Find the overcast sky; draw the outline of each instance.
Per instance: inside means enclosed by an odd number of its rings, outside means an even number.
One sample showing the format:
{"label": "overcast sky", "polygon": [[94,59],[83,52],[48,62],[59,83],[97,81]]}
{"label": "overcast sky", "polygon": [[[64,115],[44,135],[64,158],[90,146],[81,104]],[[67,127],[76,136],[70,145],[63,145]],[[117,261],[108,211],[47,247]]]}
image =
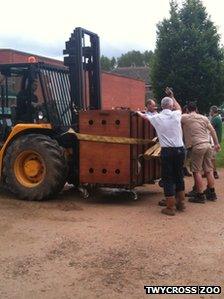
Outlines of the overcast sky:
{"label": "overcast sky", "polygon": [[[156,39],[156,24],[164,18],[169,16],[169,0],[115,0],[111,1],[105,0],[66,0],[62,1],[54,0],[40,0],[36,1],[28,0],[1,0],[0,31],[0,48],[10,48],[31,53],[57,58],[62,58],[62,52],[64,48],[65,41],[69,39],[71,33],[75,27],[82,27],[96,33],[100,36],[101,46],[101,54],[108,56],[117,56],[130,50],[154,50]],[[221,36],[221,43],[224,44],[224,24],[223,19],[224,1],[220,0],[202,0],[212,20],[216,25]]]}

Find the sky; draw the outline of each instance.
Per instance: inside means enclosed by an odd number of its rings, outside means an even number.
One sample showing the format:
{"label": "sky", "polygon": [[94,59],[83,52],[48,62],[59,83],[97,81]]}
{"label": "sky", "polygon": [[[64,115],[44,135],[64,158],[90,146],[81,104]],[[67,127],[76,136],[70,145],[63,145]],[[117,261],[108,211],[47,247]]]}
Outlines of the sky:
{"label": "sky", "polygon": [[[100,38],[101,50],[101,54],[110,57],[114,56],[117,57],[128,51],[135,50],[143,51],[148,50],[154,50],[156,42],[156,24],[169,16],[169,0],[115,0],[111,1],[105,0],[66,0],[62,1],[54,0],[0,0],[1,5],[0,28],[0,48],[9,48],[17,50],[58,59],[62,59],[62,53],[66,43],[75,27],[82,27],[98,34]],[[223,19],[224,1],[220,0],[202,0],[205,7],[212,20],[215,24],[221,37],[221,43],[224,44],[224,24]],[[183,1],[178,0],[179,4]]]}

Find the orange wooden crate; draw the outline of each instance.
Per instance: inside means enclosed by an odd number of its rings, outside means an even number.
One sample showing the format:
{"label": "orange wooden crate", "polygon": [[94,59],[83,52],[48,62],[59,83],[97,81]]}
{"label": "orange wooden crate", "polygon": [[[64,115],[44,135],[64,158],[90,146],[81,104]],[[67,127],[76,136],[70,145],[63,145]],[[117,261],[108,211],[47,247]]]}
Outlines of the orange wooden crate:
{"label": "orange wooden crate", "polygon": [[[131,188],[138,185],[151,182],[160,177],[160,168],[159,161],[147,161],[138,158],[147,148],[147,146],[141,145],[128,145],[107,143],[84,141],[80,141],[79,148],[80,158],[79,175],[80,183],[102,184],[108,186],[123,186]],[[104,136],[143,138],[152,139],[155,135],[155,131],[148,121],[146,121],[129,110],[91,110],[84,112],[80,112],[79,117],[79,131],[80,133]]]}

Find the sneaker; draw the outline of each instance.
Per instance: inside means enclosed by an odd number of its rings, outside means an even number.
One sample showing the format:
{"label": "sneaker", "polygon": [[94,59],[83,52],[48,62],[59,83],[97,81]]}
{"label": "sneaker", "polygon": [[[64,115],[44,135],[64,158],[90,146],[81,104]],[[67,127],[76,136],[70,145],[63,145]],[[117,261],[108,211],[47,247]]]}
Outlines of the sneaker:
{"label": "sneaker", "polygon": [[195,197],[197,193],[194,189],[189,192],[184,195],[187,197]]}
{"label": "sneaker", "polygon": [[215,201],[217,200],[217,196],[215,191],[214,188],[207,188],[204,192],[205,195],[207,200],[211,201]]}
{"label": "sneaker", "polygon": [[204,204],[205,202],[205,200],[206,198],[204,193],[195,193],[197,194],[193,197],[190,197],[189,200],[189,202],[196,203],[200,203]]}

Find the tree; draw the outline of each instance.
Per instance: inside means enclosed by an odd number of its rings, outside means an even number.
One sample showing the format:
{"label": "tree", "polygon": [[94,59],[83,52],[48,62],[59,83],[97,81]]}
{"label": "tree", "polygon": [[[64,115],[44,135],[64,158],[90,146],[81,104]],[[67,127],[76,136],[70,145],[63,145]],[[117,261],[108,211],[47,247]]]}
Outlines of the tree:
{"label": "tree", "polygon": [[208,15],[205,8],[200,0],[185,0],[181,8],[172,0],[170,4],[170,18],[164,20],[157,25],[157,40],[152,71],[152,81],[155,95],[160,98],[164,95],[164,90],[166,86],[173,86],[175,94],[178,99],[182,99],[182,105],[188,101],[197,100],[199,108],[201,112],[206,112],[212,104],[219,104],[224,100],[223,75],[223,53],[219,46],[219,42],[220,38],[218,34],[215,26]]}
{"label": "tree", "polygon": [[117,58],[113,57],[111,59],[103,55],[102,55],[100,59],[101,67],[101,69],[105,71],[109,71],[115,68],[117,63],[116,59]]}
{"label": "tree", "polygon": [[107,57],[103,55],[102,54],[100,61],[101,65],[101,69],[105,71],[109,71],[111,68],[111,60]]}
{"label": "tree", "polygon": [[151,51],[145,51],[143,54],[143,62],[145,66],[147,66],[151,67],[151,66],[153,62],[154,55],[153,51],[149,50]]}
{"label": "tree", "polygon": [[153,51],[146,51],[142,53],[139,51],[131,50],[133,51],[129,51],[126,53],[117,58],[113,57],[111,59],[103,55],[102,55],[100,60],[101,64],[101,69],[107,71],[115,69],[117,67],[129,67],[134,66],[138,67],[151,66],[153,59],[154,55]]}
{"label": "tree", "polygon": [[129,67],[133,66],[140,67],[145,66],[144,63],[144,55],[139,51],[131,50],[133,51],[128,51],[127,53],[123,54],[117,59],[118,67]]}
{"label": "tree", "polygon": [[114,69],[116,66],[117,62],[115,57],[112,57],[111,62],[111,69]]}

